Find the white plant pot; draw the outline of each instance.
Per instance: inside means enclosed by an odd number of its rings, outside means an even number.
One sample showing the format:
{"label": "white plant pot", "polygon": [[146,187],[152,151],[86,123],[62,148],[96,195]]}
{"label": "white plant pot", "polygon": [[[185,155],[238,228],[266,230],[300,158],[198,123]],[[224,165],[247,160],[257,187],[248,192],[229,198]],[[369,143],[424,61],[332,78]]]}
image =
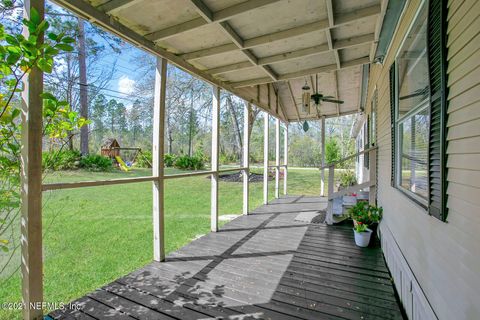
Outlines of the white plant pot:
{"label": "white plant pot", "polygon": [[355,242],[357,246],[362,247],[367,247],[369,244],[372,232],[372,230],[368,229],[367,228],[365,232],[358,232],[354,229],[353,229],[355,237]]}

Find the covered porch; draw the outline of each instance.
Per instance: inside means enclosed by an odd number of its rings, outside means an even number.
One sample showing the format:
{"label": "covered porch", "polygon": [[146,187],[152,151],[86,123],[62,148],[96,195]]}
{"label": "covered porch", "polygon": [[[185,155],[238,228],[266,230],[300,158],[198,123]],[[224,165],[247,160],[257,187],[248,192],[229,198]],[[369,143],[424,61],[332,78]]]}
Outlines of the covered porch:
{"label": "covered porch", "polygon": [[106,285],[73,302],[82,308],[51,312],[48,316],[54,319],[214,319],[403,319],[401,309],[378,242],[371,248],[355,247],[350,225],[327,226],[321,223],[307,223],[294,220],[301,212],[316,212],[327,207],[325,198],[320,197],[286,196],[260,207],[247,216],[242,216],[228,223],[218,230],[192,242],[167,256],[164,262],[154,262]]}
{"label": "covered porch", "polygon": [[[370,1],[352,2],[264,0],[234,1],[113,0],[109,1],[56,0],[58,4],[154,55],[156,59],[156,73],[153,124],[152,176],[77,182],[42,183],[41,170],[42,137],[37,133],[42,121],[41,109],[42,73],[36,70],[29,75],[25,103],[25,126],[23,162],[22,255],[23,301],[28,305],[43,301],[41,195],[45,191],[147,182],[153,184],[153,262],[79,299],[81,310],[55,311],[49,315],[54,318],[70,318],[203,319],[207,318],[242,319],[398,319],[403,317],[380,247],[361,249],[355,247],[350,225],[331,226],[294,221],[300,212],[332,211],[334,176],[335,164],[325,162],[325,119],[360,112],[364,106],[364,94],[368,73],[366,65],[374,60],[387,1]],[[165,138],[165,105],[167,86],[167,66],[169,62],[212,85],[211,154],[208,171],[167,175],[164,170]],[[241,166],[230,169],[219,168],[219,139],[220,97],[223,89],[244,100],[244,128],[250,128],[252,105],[264,110],[263,207],[249,212],[250,139],[249,130],[244,130],[243,157]],[[164,185],[166,180],[209,175],[211,181],[210,220],[211,233],[170,254],[165,251],[165,228]],[[322,131],[318,141],[322,148],[320,197],[288,197],[288,129],[290,122],[320,121]],[[219,177],[223,172],[241,171],[243,176],[243,216],[219,228]],[[375,203],[375,170],[371,170],[372,177],[360,187],[370,189],[370,202]],[[268,203],[269,169],[274,169],[275,201]],[[33,7],[43,14],[44,0],[25,1],[27,15]],[[41,319],[43,310],[29,308],[23,311],[25,319]],[[272,116],[275,120],[275,141],[269,141],[269,123]],[[275,144],[275,164],[269,163],[269,146]],[[329,169],[328,199],[324,172]],[[309,99],[317,94],[321,102]],[[369,158],[375,167],[375,154]],[[281,135],[284,145],[281,157]]]}

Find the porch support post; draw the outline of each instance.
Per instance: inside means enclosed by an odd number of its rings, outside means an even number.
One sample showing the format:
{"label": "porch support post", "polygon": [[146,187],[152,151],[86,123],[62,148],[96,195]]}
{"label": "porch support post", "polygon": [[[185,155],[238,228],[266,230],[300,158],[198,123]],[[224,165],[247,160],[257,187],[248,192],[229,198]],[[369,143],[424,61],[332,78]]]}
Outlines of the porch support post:
{"label": "porch support post", "polygon": [[[23,302],[27,305],[23,310],[23,319],[43,319],[42,308],[31,308],[31,304],[43,302],[43,270],[42,247],[42,136],[42,105],[43,101],[40,95],[43,91],[43,72],[35,66],[24,80],[24,90],[22,94],[22,138],[21,161],[21,258],[22,293]],[[24,0],[24,14],[26,18],[30,18],[31,10],[35,8],[40,15],[40,19],[44,20],[44,0]],[[23,34],[28,38],[28,29],[24,28]],[[43,43],[43,36],[39,36],[39,44]]]}
{"label": "porch support post", "polygon": [[243,170],[243,214],[247,216],[249,209],[249,163],[250,141],[250,137],[249,133],[250,125],[251,105],[249,102],[245,102],[244,107],[244,124],[243,159],[243,166],[246,170]]}
{"label": "porch support post", "polygon": [[288,124],[285,125],[284,134],[284,179],[284,192],[283,190],[284,195],[287,195],[287,187],[288,167]]}
{"label": "porch support post", "polygon": [[321,189],[320,194],[323,198],[324,195],[325,187],[325,168],[324,170],[325,162],[325,116],[322,116],[321,125],[321,167],[322,165],[321,172]]}
{"label": "porch support post", "polygon": [[220,88],[214,85],[212,88],[212,141],[211,168],[212,172],[211,179],[211,231],[214,232],[218,231],[218,202],[219,176],[218,172],[219,168],[219,130],[220,102]]}
{"label": "porch support post", "polygon": [[264,163],[263,182],[264,204],[268,204],[268,184],[269,162],[269,114],[266,112],[264,112]]}
{"label": "porch support post", "polygon": [[156,71],[154,97],[153,139],[153,159],[152,168],[153,176],[157,177],[157,180],[153,182],[153,222],[154,244],[154,261],[165,261],[164,212],[164,147],[165,125],[165,105],[166,95],[167,61],[166,59],[158,57],[156,63]]}
{"label": "porch support post", "polygon": [[280,178],[280,119],[276,118],[275,139],[275,198],[279,198],[280,194],[279,190]]}

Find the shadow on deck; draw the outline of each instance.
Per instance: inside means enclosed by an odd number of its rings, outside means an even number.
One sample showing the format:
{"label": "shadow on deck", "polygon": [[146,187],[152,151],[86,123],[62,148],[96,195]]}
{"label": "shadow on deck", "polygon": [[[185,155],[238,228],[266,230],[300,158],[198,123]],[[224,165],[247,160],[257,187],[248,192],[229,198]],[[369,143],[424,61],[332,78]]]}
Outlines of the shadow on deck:
{"label": "shadow on deck", "polygon": [[192,242],[179,250],[169,255],[164,263],[154,262],[75,301],[82,304],[82,311],[55,311],[49,315],[56,319],[72,318],[93,319],[231,319],[239,320],[256,319],[403,319],[400,309],[380,247],[361,249],[355,246],[350,226],[330,226],[293,221],[300,211],[314,211],[326,208],[326,200],[318,197],[287,197],[275,201],[271,204],[259,208],[249,216],[242,216],[225,225],[219,232],[209,234]]}

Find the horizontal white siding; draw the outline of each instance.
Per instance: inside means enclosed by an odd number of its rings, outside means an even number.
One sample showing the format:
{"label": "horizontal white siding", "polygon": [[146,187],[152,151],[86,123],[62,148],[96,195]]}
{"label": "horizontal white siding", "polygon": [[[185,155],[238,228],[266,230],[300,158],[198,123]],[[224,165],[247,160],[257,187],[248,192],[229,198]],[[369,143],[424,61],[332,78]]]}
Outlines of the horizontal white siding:
{"label": "horizontal white siding", "polygon": [[470,0],[450,0],[448,20],[448,84],[449,88],[447,165],[448,169],[448,224],[428,215],[426,211],[390,185],[391,175],[391,131],[389,81],[389,68],[421,1],[409,1],[400,22],[391,47],[382,65],[376,64],[372,66],[368,92],[368,107],[374,90],[378,89],[378,112],[379,180],[378,197],[379,205],[384,207],[384,229],[391,233],[391,238],[382,239],[386,256],[398,289],[409,317],[417,319],[430,318],[429,304],[439,319],[480,319],[480,17],[480,1]]}

